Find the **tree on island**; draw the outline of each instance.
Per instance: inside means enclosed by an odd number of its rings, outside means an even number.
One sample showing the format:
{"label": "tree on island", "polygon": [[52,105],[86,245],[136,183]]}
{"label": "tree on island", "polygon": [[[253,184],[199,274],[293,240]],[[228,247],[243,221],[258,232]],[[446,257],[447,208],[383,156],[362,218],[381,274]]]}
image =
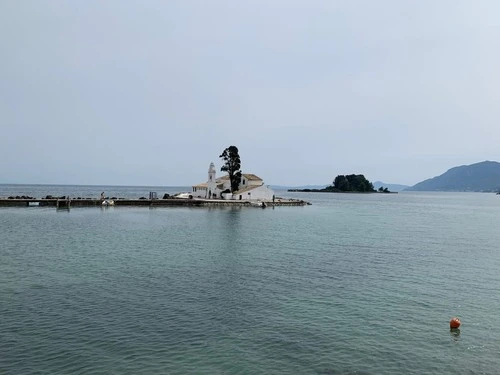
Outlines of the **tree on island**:
{"label": "tree on island", "polygon": [[224,160],[224,164],[221,168],[221,171],[228,173],[231,185],[231,193],[237,191],[240,183],[241,177],[241,162],[237,146],[228,146],[219,157]]}
{"label": "tree on island", "polygon": [[[344,192],[365,193],[372,193],[376,192],[372,183],[365,178],[364,175],[358,175],[353,174],[349,175],[339,175],[334,179],[333,184],[323,189],[290,189],[287,191],[316,192],[321,192],[340,193]],[[386,187],[382,192],[389,192]]]}
{"label": "tree on island", "polygon": [[333,182],[333,189],[338,191],[345,192],[375,192],[375,190],[372,183],[365,178],[364,175],[358,175],[352,174],[347,176],[343,175],[338,175]]}

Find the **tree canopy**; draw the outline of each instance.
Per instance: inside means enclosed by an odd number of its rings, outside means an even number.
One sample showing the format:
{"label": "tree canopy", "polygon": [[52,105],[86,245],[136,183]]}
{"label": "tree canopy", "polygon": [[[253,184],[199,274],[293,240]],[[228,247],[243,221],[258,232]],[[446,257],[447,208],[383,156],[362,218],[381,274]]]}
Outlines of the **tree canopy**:
{"label": "tree canopy", "polygon": [[344,192],[375,192],[375,190],[372,183],[365,178],[364,175],[358,175],[352,174],[350,175],[338,175],[333,182],[332,190]]}
{"label": "tree canopy", "polygon": [[237,191],[240,183],[241,177],[241,162],[238,149],[236,146],[228,146],[219,157],[223,159],[224,163],[222,167],[221,166],[221,171],[228,173],[231,184],[231,192]]}

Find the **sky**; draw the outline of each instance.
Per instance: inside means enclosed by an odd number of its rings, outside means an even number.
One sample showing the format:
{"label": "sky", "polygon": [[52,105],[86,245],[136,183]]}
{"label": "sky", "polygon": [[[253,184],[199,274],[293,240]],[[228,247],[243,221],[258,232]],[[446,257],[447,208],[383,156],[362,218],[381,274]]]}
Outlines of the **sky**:
{"label": "sky", "polygon": [[302,0],[165,0],[128,1],[124,0],[22,1],[0,0],[0,183],[171,186],[188,186],[206,181],[210,161],[219,169],[223,165],[219,155],[230,145],[238,146],[243,172],[256,174],[268,184],[294,186],[331,183],[338,174],[364,174],[368,180],[411,185],[440,174],[453,167],[488,160],[500,161],[500,16],[500,1],[422,0],[417,1],[385,0]]}

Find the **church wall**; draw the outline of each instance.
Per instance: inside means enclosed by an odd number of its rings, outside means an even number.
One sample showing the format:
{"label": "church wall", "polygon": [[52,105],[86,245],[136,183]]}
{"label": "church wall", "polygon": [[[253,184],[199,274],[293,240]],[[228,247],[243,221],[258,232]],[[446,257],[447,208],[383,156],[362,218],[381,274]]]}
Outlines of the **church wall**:
{"label": "church wall", "polygon": [[233,199],[236,200],[240,200],[240,195],[241,195],[241,200],[255,200],[272,201],[272,198],[274,194],[273,190],[264,185],[260,186],[247,192],[244,192],[241,194],[233,194]]}

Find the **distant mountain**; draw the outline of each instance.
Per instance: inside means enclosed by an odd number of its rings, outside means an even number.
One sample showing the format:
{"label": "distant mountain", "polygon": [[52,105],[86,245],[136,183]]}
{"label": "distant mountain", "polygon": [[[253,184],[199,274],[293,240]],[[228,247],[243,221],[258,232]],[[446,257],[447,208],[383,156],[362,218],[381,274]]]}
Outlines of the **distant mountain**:
{"label": "distant mountain", "polygon": [[459,166],[450,169],[442,175],[429,179],[423,181],[405,190],[414,191],[483,191],[487,192],[500,190],[500,163],[493,161],[485,161],[476,164]]}
{"label": "distant mountain", "polygon": [[381,187],[388,188],[389,191],[394,192],[398,192],[403,190],[409,187],[408,185],[394,184],[390,184],[379,181],[377,181],[373,183],[375,190],[377,190]]}

